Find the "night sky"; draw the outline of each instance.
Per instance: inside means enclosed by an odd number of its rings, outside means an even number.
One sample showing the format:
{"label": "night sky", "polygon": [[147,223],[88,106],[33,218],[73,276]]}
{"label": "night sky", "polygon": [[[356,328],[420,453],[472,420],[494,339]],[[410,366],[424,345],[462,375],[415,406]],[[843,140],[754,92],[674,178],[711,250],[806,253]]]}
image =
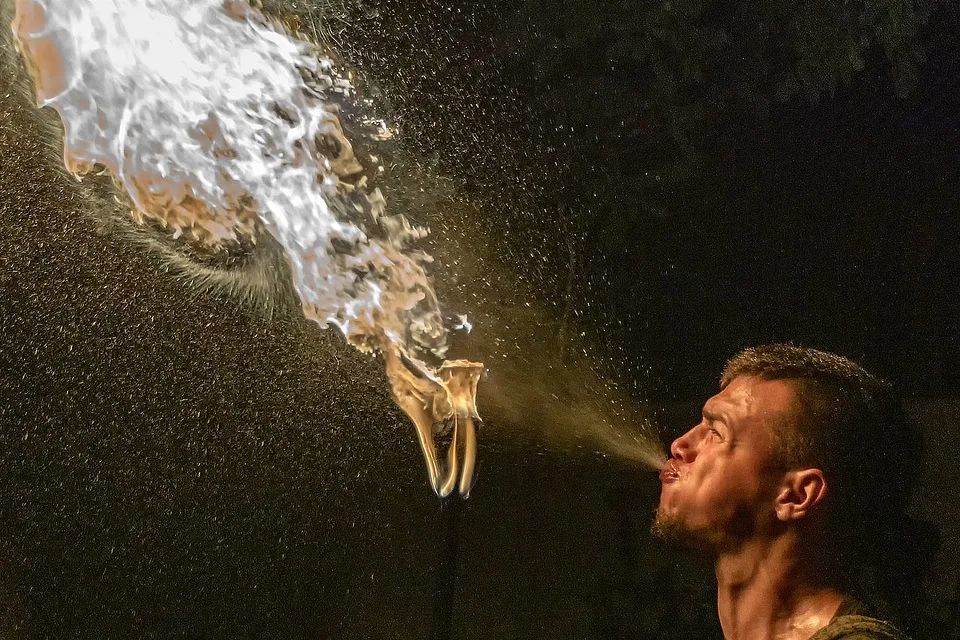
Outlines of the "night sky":
{"label": "night sky", "polygon": [[[575,298],[586,318],[581,328],[596,337],[632,376],[644,375],[641,393],[668,398],[696,398],[712,388],[723,361],[745,345],[786,340],[838,351],[893,379],[911,396],[955,396],[960,388],[960,353],[957,192],[960,181],[960,151],[955,143],[960,125],[960,23],[954,10],[942,10],[923,35],[928,54],[915,87],[905,98],[897,96],[889,69],[879,62],[823,99],[774,102],[762,117],[751,114],[709,122],[699,147],[703,170],[686,184],[653,195],[663,206],[652,213],[626,189],[600,181],[595,174],[610,168],[599,159],[572,165],[554,147],[580,149],[599,138],[621,139],[630,134],[569,121],[570,133],[543,132],[547,105],[528,89],[531,82],[496,44],[512,13],[492,1],[465,8],[437,3],[382,3],[356,14],[344,54],[379,84],[416,153],[456,180],[462,197],[478,204],[479,218],[497,218],[493,237],[477,236],[477,245],[496,245],[518,278],[536,280],[546,304],[562,304],[569,235],[595,236],[582,243]],[[589,84],[590,58],[569,67],[571,91],[622,93],[615,75]],[[642,182],[643,160],[631,157],[651,150],[623,143],[620,182]],[[624,100],[649,100],[644,87],[638,85]],[[594,202],[569,201],[592,189],[596,182]]]}

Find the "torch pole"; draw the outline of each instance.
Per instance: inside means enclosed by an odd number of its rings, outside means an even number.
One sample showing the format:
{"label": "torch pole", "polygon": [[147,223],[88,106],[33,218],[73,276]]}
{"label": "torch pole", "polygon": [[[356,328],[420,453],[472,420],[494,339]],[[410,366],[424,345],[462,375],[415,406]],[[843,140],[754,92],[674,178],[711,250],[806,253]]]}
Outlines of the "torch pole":
{"label": "torch pole", "polygon": [[440,525],[441,533],[441,552],[436,572],[436,592],[434,624],[431,640],[451,640],[452,623],[455,595],[459,533],[459,523],[463,502],[457,493],[454,493],[441,501]]}

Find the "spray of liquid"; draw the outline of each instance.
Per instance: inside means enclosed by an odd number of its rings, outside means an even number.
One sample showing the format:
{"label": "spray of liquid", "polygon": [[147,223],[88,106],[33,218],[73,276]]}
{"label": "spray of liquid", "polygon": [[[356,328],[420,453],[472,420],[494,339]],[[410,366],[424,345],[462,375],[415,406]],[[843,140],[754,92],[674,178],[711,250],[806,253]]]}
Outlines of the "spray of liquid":
{"label": "spray of liquid", "polygon": [[[384,353],[394,399],[415,423],[433,489],[444,498],[455,490],[466,497],[472,485],[476,447],[476,387],[483,366],[469,361],[444,362],[448,333],[424,265],[430,258],[408,247],[426,233],[400,216],[388,216],[381,193],[364,189],[363,168],[344,132],[332,99],[350,92],[351,86],[328,59],[241,0],[16,0],[15,34],[36,88],[38,104],[56,109],[64,125],[64,164],[75,175],[108,168],[131,200],[133,216],[214,250],[239,242],[256,242],[259,233],[270,233],[284,249],[306,316],[325,326],[332,323],[359,349]],[[437,436],[452,434],[445,461],[437,454]]]}

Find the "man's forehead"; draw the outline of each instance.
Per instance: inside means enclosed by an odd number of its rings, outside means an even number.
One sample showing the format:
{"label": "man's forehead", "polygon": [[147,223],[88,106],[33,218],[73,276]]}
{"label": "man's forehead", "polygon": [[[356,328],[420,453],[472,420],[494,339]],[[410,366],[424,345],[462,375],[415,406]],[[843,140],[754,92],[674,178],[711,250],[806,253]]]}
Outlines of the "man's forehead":
{"label": "man's forehead", "polygon": [[720,393],[710,398],[704,405],[704,414],[728,420],[734,418],[757,417],[762,418],[778,416],[789,409],[793,402],[794,392],[789,382],[782,380],[767,380],[750,376],[738,376],[731,381]]}

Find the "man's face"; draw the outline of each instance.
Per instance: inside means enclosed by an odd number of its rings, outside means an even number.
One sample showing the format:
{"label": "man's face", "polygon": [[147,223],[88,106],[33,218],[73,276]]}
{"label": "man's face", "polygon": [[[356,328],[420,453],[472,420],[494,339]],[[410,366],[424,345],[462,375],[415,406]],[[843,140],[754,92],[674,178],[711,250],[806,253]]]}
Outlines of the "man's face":
{"label": "man's face", "polygon": [[774,429],[782,428],[791,416],[794,391],[786,381],[741,376],[736,378],[721,392],[705,403],[701,422],[671,444],[672,458],[661,472],[662,492],[653,531],[661,536],[716,550],[739,542],[762,532],[776,521],[774,499],[783,475],[774,455]]}

